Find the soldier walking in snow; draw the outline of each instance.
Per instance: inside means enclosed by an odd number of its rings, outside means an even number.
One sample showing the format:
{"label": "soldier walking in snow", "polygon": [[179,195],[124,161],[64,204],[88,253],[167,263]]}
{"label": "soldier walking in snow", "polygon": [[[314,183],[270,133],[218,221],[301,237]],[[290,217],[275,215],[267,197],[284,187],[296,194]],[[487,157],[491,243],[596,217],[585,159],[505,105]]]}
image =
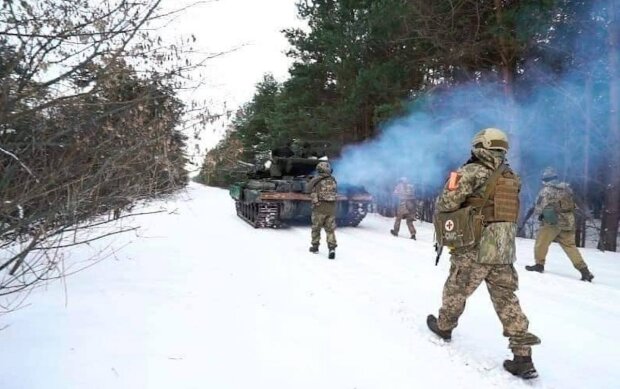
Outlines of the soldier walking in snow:
{"label": "soldier walking in snow", "polygon": [[[531,358],[531,346],[540,343],[540,339],[528,331],[529,322],[522,310],[515,292],[518,288],[518,276],[513,264],[516,259],[516,247],[515,243],[519,205],[520,179],[506,163],[508,140],[502,131],[491,128],[480,131],[472,140],[472,158],[456,172],[452,173],[443,191],[437,199],[435,221],[438,243],[451,247],[451,267],[443,291],[442,303],[438,317],[429,314],[427,321],[428,328],[437,335],[447,341],[451,340],[452,332],[464,310],[467,298],[485,281],[493,306],[502,324],[504,336],[509,337],[509,347],[515,355],[513,359],[504,361],[503,367],[512,374],[526,379],[536,377],[537,373]],[[460,240],[469,230],[471,237],[467,242]]]}
{"label": "soldier walking in snow", "polygon": [[318,163],[316,168],[318,175],[311,180],[308,185],[307,190],[310,194],[312,203],[312,212],[311,219],[312,223],[310,252],[317,253],[320,243],[321,228],[326,230],[326,238],[329,251],[328,259],[335,259],[335,250],[337,246],[335,233],[336,225],[336,213],[337,183],[335,179],[331,174],[331,165],[327,162],[323,161]]}
{"label": "soldier walking in snow", "polygon": [[413,224],[415,220],[415,209],[414,190],[412,185],[410,185],[406,177],[401,177],[393,192],[393,194],[398,198],[398,207],[395,219],[394,228],[390,231],[393,236],[398,236],[401,223],[404,218],[411,235],[411,239],[416,239],[416,230]]}
{"label": "soldier walking in snow", "polygon": [[591,282],[594,277],[588,268],[575,244],[575,217],[574,213],[576,206],[573,193],[568,183],[558,181],[558,174],[551,166],[543,171],[542,180],[543,187],[538,195],[534,212],[538,217],[541,224],[537,234],[534,251],[535,265],[524,267],[529,271],[543,272],[546,258],[550,244],[555,241],[560,245],[571,261],[573,265],[581,274],[581,280]]}

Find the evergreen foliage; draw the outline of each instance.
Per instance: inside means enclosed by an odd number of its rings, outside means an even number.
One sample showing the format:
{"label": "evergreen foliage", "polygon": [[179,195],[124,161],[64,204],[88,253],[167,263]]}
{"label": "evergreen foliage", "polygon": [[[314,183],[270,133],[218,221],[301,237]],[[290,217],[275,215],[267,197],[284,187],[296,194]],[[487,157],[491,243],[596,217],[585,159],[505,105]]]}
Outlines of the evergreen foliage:
{"label": "evergreen foliage", "polygon": [[[292,47],[288,54],[294,61],[286,81],[278,84],[269,74],[258,84],[253,99],[238,112],[233,129],[241,143],[246,157],[294,139],[325,140],[342,145],[361,143],[376,138],[384,124],[418,106],[432,111],[434,106],[441,106],[447,91],[463,85],[483,87],[489,83],[502,85],[503,95],[497,96],[508,109],[504,116],[523,114],[510,107],[531,105],[534,94],[540,110],[530,118],[519,118],[524,143],[515,142],[513,151],[514,161],[529,160],[533,154],[545,155],[571,177],[572,183],[596,215],[604,219],[605,243],[601,247],[616,250],[612,239],[618,232],[620,192],[620,157],[613,157],[620,143],[617,115],[618,96],[617,57],[618,6],[611,0],[593,3],[585,0],[524,0],[520,1],[480,0],[306,0],[298,2],[298,13],[308,27],[283,31]],[[550,121],[565,133],[554,138],[541,137],[535,125],[548,125]],[[603,148],[602,153],[581,152],[576,156],[574,150],[585,144],[597,144]],[[614,166],[613,178],[603,177],[589,166]],[[523,166],[522,173],[527,176],[539,174],[540,166]],[[595,63],[602,49],[611,55]],[[565,85],[580,85],[579,91],[567,90]],[[540,93],[541,83],[546,86],[545,93]],[[599,142],[608,136],[613,142]]]}

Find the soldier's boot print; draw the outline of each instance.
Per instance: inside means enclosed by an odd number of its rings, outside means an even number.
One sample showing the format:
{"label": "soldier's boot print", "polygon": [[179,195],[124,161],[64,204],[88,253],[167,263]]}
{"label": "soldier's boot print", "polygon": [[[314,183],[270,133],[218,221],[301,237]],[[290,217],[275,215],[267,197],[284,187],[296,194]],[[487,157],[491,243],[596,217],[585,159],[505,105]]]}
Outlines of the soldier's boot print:
{"label": "soldier's boot print", "polygon": [[517,356],[515,355],[513,360],[505,360],[503,364],[504,369],[514,375],[524,379],[530,379],[538,377],[538,373],[535,368],[532,360],[531,356]]}
{"label": "soldier's boot print", "polygon": [[533,265],[526,265],[525,268],[528,271],[533,271],[541,273],[545,272],[544,271],[544,265],[540,264],[537,264]]}
{"label": "soldier's boot print", "polygon": [[581,280],[583,281],[592,282],[594,276],[589,270],[586,266],[585,268],[579,269],[579,270],[581,274]]}
{"label": "soldier's boot print", "polygon": [[311,247],[310,245],[309,251],[312,253],[318,253],[319,249],[320,248],[316,245],[312,245]]}
{"label": "soldier's boot print", "polygon": [[334,258],[335,260],[335,250],[334,248],[330,248],[329,251],[328,258],[333,260]]}
{"label": "soldier's boot print", "polygon": [[452,331],[450,329],[449,331],[441,330],[438,326],[437,322],[437,318],[433,315],[428,315],[427,320],[427,325],[430,330],[445,341],[450,341],[451,339],[451,335]]}

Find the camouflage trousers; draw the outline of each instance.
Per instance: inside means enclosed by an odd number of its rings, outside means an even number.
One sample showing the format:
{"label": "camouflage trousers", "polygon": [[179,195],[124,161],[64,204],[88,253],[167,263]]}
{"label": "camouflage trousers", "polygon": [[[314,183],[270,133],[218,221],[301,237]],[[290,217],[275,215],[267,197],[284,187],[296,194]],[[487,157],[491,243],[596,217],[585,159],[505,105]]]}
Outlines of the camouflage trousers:
{"label": "camouflage trousers", "polygon": [[540,338],[528,332],[529,321],[522,310],[515,292],[518,288],[518,276],[513,265],[496,265],[480,264],[473,261],[477,254],[477,250],[466,254],[453,255],[451,259],[451,268],[443,290],[442,306],[439,312],[438,325],[441,330],[452,330],[457,326],[459,318],[463,313],[467,299],[478,287],[481,283],[485,281],[494,308],[503,326],[503,335],[509,338],[509,347],[516,356],[531,356],[531,346],[540,343]]}
{"label": "camouflage trousers", "polygon": [[397,211],[393,230],[396,235],[398,235],[403,218],[404,219],[411,235],[415,235],[416,231],[415,227],[413,223],[415,220],[415,207],[413,202],[402,202],[399,206]]}
{"label": "camouflage trousers", "polygon": [[335,203],[322,203],[314,207],[311,216],[312,225],[311,232],[311,244],[318,247],[320,245],[321,231],[323,229],[325,230],[327,243],[329,249],[334,249],[337,247],[337,243],[335,234],[336,224],[336,204]]}
{"label": "camouflage trousers", "polygon": [[408,214],[404,215],[398,214],[395,219],[394,227],[393,229],[395,234],[398,234],[399,232],[402,220],[405,219],[406,223],[406,224],[411,235],[415,235],[416,231],[415,227],[413,223],[415,219],[412,214]]}
{"label": "camouflage trousers", "polygon": [[544,266],[549,247],[554,241],[560,244],[561,247],[567,255],[576,269],[581,270],[587,268],[587,266],[575,244],[575,230],[561,230],[559,227],[551,225],[545,225],[540,227],[536,239],[534,251],[535,259],[536,263]]}

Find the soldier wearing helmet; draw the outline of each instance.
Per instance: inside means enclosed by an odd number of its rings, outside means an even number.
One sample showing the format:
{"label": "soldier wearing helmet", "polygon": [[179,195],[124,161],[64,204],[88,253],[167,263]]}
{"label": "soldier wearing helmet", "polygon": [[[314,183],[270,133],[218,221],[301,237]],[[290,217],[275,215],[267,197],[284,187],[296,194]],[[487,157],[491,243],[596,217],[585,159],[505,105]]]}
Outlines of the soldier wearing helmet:
{"label": "soldier wearing helmet", "polygon": [[310,252],[314,253],[318,253],[320,242],[321,229],[325,229],[328,249],[329,250],[328,259],[335,259],[335,251],[337,244],[335,233],[336,225],[337,187],[337,183],[335,179],[332,175],[332,170],[330,165],[327,161],[322,161],[317,164],[316,170],[318,174],[308,184],[307,190],[310,194],[312,205],[312,212],[311,219],[312,223]]}
{"label": "soldier wearing helmet", "polygon": [[558,179],[558,175],[554,168],[548,166],[542,173],[542,187],[537,198],[534,213],[538,215],[540,226],[538,230],[534,249],[535,265],[526,265],[526,270],[531,271],[544,272],[544,266],[549,247],[554,240],[560,245],[571,261],[573,265],[581,274],[581,280],[591,282],[594,277],[587,266],[575,244],[575,218],[574,213],[576,206],[574,195],[568,183],[562,182]]}
{"label": "soldier wearing helmet", "polygon": [[393,192],[394,196],[398,199],[398,206],[395,219],[394,228],[390,231],[393,236],[398,236],[401,223],[404,218],[406,220],[406,224],[410,233],[411,239],[416,239],[416,230],[414,224],[416,211],[415,206],[414,191],[413,187],[408,181],[407,177],[401,177]]}
{"label": "soldier wearing helmet", "polygon": [[[442,303],[438,317],[429,314],[427,321],[429,329],[443,339],[449,341],[463,311],[467,298],[485,281],[493,306],[503,326],[503,334],[509,338],[509,347],[514,355],[514,359],[504,361],[503,367],[511,373],[525,379],[538,376],[531,358],[531,346],[540,343],[540,339],[528,331],[528,320],[522,311],[515,292],[518,287],[517,273],[513,265],[516,258],[515,243],[519,202],[520,179],[506,163],[506,154],[509,146],[507,137],[503,131],[491,127],[476,134],[472,142],[471,158],[456,172],[452,173],[436,203],[436,212],[446,214],[470,207],[478,217],[471,227],[477,227],[474,242],[463,243],[460,247],[451,247],[451,267],[443,291]],[[451,232],[454,224],[445,228]]]}

